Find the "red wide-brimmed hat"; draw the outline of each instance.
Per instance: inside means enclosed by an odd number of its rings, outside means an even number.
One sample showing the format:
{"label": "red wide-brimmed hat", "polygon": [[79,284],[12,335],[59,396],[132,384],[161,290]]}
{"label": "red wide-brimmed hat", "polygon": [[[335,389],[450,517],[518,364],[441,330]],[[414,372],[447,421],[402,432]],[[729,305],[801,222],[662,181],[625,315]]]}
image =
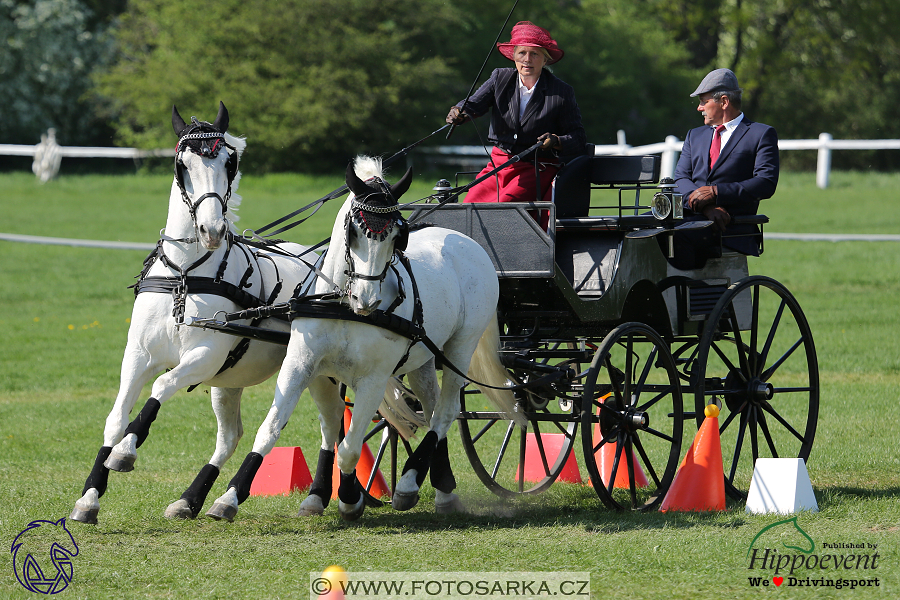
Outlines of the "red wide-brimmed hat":
{"label": "red wide-brimmed hat", "polygon": [[552,39],[548,31],[528,21],[523,21],[516,24],[512,29],[510,42],[497,44],[498,49],[502,55],[509,59],[514,60],[514,49],[518,46],[527,46],[545,48],[551,57],[547,64],[554,64],[563,58],[565,52],[559,48],[556,41]]}

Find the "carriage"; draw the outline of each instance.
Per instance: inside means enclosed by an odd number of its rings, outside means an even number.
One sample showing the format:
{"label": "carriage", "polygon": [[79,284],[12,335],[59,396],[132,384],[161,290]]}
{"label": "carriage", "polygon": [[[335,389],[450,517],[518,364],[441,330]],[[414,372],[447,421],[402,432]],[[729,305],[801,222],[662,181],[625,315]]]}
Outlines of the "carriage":
{"label": "carriage", "polygon": [[[659,157],[599,157],[590,152],[567,163],[554,180],[553,202],[461,204],[452,201],[473,184],[453,187],[441,179],[427,202],[398,203],[411,182],[411,169],[393,186],[384,181],[382,160],[359,156],[347,169],[347,186],[253,233],[234,231],[239,155],[245,143],[227,134],[228,114],[222,103],[215,122],[184,121],[173,106],[172,125],[179,138],[166,227],[140,275],[118,397],[106,422],[103,442],[71,519],[95,524],[110,471],[129,472],[160,408],[181,387],[208,382],[219,428],[214,454],[182,497],[167,508],[166,517],[195,518],[242,434],[239,406],[242,388],[262,382],[280,368],[275,399],[241,468],[206,515],[232,521],[265,455],[271,451],[304,389],[309,388],[319,410],[323,437],[316,477],[300,514],[322,514],[331,496],[331,472],[336,458],[340,468],[339,513],[348,521],[361,517],[365,505],[380,505],[371,490],[378,469],[390,470],[392,506],[401,511],[414,507],[429,467],[438,512],[459,510],[446,436],[454,420],[473,471],[491,491],[505,497],[542,492],[564,474],[570,478],[580,436],[582,464],[599,499],[614,509],[648,510],[659,505],[675,476],[685,440],[711,403],[720,406],[725,488],[731,497],[744,497],[758,456],[808,458],[816,430],[819,396],[818,366],[810,327],[795,297],[773,278],[749,275],[747,257],[724,248],[699,267],[684,268],[675,237],[711,226],[709,221],[684,220],[673,180],[660,178]],[[272,238],[306,218],[262,237],[262,232],[345,192],[352,192],[338,212],[326,254]],[[765,216],[741,216],[738,230],[762,251]],[[355,472],[363,444],[380,435],[380,444],[368,474]],[[340,382],[354,383],[354,412],[346,432],[340,423],[345,407]],[[145,384],[159,371],[148,400],[130,423],[129,416]],[[428,429],[414,452],[407,441],[414,426]],[[397,469],[401,430],[407,458],[402,473]],[[525,159],[539,144],[509,161]],[[218,331],[245,338],[237,343]]]}
{"label": "carriage", "polygon": [[[682,221],[672,180],[660,179],[659,156],[585,156],[568,163],[555,180],[553,203],[450,204],[432,212],[427,206],[414,208],[410,221],[427,212],[427,221],[470,235],[489,252],[500,278],[501,353],[504,364],[526,388],[516,394],[529,423],[525,430],[480,407],[476,391],[464,390],[459,425],[465,451],[477,475],[488,488],[502,496],[541,492],[571,466],[570,454],[579,450],[592,485],[602,501],[611,508],[649,509],[657,506],[673,479],[684,452],[710,403],[720,406],[725,489],[733,499],[745,498],[756,457],[809,457],[816,429],[819,395],[817,358],[810,328],[797,300],[782,284],[768,277],[749,275],[748,256],[726,250],[699,269],[683,270],[672,265],[676,231],[710,225],[706,222]],[[762,252],[764,215],[734,218],[747,226]],[[549,228],[544,232],[529,212],[538,209],[550,211]]]}
{"label": "carriage", "polygon": [[[450,183],[443,179],[435,189],[439,205],[415,203],[405,206],[409,223],[427,223],[462,233],[479,243],[491,258],[500,282],[499,316],[502,363],[515,378],[516,410],[528,425],[492,409],[474,386],[463,388],[458,422],[463,446],[476,475],[491,491],[502,496],[540,493],[572,468],[573,456],[579,456],[597,495],[610,508],[644,510],[657,507],[671,484],[695,427],[702,423],[707,404],[720,406],[725,488],[735,500],[746,496],[756,457],[808,457],[815,435],[819,397],[818,367],[811,330],[797,300],[775,279],[749,275],[747,256],[726,249],[697,269],[675,267],[673,236],[680,231],[710,226],[709,222],[683,221],[673,181],[661,179],[659,156],[583,156],[565,165],[555,181],[553,202],[466,204],[446,202]],[[399,442],[411,449],[382,418],[372,426],[365,440],[379,440],[374,466],[390,472],[392,490],[396,485]],[[228,323],[198,319],[194,325],[286,343],[283,333],[272,336]],[[734,217],[746,227],[762,252],[764,216]],[[380,502],[368,493],[374,481],[374,468],[369,477],[359,476],[370,506]],[[549,226],[543,230],[535,216],[540,210],[549,212]]]}

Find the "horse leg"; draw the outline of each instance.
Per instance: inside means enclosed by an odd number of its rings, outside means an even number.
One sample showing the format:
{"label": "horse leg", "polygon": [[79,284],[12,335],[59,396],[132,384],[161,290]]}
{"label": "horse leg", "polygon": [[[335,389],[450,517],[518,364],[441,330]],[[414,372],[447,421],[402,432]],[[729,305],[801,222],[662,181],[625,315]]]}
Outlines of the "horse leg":
{"label": "horse leg", "polygon": [[361,452],[368,426],[375,414],[383,399],[387,381],[384,376],[375,375],[358,380],[355,390],[354,414],[343,442],[338,447],[338,466],[341,472],[338,492],[339,506],[339,513],[344,520],[351,521],[358,519],[364,512],[365,498],[357,478],[356,468]]}
{"label": "horse leg", "polygon": [[99,512],[99,499],[107,491],[109,470],[105,464],[113,449],[113,445],[121,440],[127,425],[127,416],[135,405],[140,391],[149,379],[153,372],[147,355],[131,348],[127,348],[121,369],[120,386],[114,406],[107,418],[104,433],[104,442],[97,454],[92,470],[86,480],[82,493],[82,497],[77,500],[69,519],[89,524],[97,524],[97,516]]}
{"label": "horse leg", "polygon": [[418,504],[419,497],[419,491],[428,471],[432,457],[437,445],[437,436],[431,425],[434,410],[440,391],[432,360],[406,375],[411,389],[422,404],[424,413],[429,422],[430,431],[425,435],[422,441],[404,465],[401,477],[392,495],[392,507],[396,510],[409,510]]}
{"label": "horse leg", "polygon": [[[450,465],[447,435],[460,410],[459,391],[464,381],[462,377],[447,369],[443,370],[442,385],[437,387],[437,377],[432,365],[427,365],[409,374],[410,385],[419,398],[440,398],[435,404],[429,423],[430,429],[404,467],[403,474],[392,499],[392,506],[397,510],[408,510],[418,502],[418,492],[430,468],[430,480],[436,491],[435,504],[437,513],[449,513],[462,511],[463,507],[458,495],[453,492],[456,487],[456,481]],[[467,368],[471,353],[453,351],[453,345],[449,343],[444,346],[448,359],[462,369]]]}
{"label": "horse leg", "polygon": [[246,457],[234,478],[229,482],[226,492],[216,500],[206,515],[214,519],[232,522],[238,511],[238,506],[249,497],[250,486],[263,461],[263,457],[271,451],[298,402],[300,394],[307,386],[311,373],[311,363],[302,361],[289,348],[288,355],[283,364],[277,380],[275,397],[266,418],[261,425],[257,433],[252,450]]}
{"label": "horse leg", "polygon": [[[224,360],[224,356],[219,357],[220,352],[216,352],[207,347],[194,348],[185,354],[178,365],[168,372],[159,376],[153,384],[150,397],[136,417],[125,429],[124,436],[113,448],[109,457],[104,464],[109,469],[121,472],[132,471],[137,457],[136,452],[146,439],[150,428],[162,404],[172,397],[179,389],[202,382],[213,377]],[[126,420],[128,413],[123,413]]]}
{"label": "horse leg", "polygon": [[330,501],[332,493],[332,475],[335,458],[335,448],[338,439],[344,407],[344,399],[340,397],[338,385],[327,378],[316,378],[309,386],[310,392],[318,408],[322,435],[322,444],[320,448],[315,475],[308,495],[301,504],[298,516],[310,516],[323,514]]}
{"label": "horse leg", "polygon": [[165,512],[166,518],[194,519],[199,514],[210,490],[218,476],[222,467],[232,455],[243,434],[240,405],[243,388],[224,388],[212,387],[211,392],[212,407],[217,420],[217,437],[215,451],[208,464],[204,466],[190,486],[177,501],[169,505]]}

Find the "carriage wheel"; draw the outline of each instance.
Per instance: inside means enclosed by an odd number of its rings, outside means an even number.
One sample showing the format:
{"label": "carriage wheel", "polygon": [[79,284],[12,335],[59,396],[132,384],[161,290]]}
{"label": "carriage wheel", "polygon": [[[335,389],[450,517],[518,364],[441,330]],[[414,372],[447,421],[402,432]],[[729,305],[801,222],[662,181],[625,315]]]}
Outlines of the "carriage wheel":
{"label": "carriage wheel", "polygon": [[596,352],[586,380],[581,414],[584,461],[593,486],[602,501],[611,508],[641,510],[653,509],[662,499],[675,476],[680,456],[683,424],[681,387],[676,366],[667,344],[652,328],[640,323],[624,323],[609,333]]}
{"label": "carriage wheel", "polygon": [[708,327],[701,337],[693,381],[698,426],[702,423],[704,406],[714,402],[722,408],[719,418],[726,492],[735,499],[745,499],[757,457],[798,457],[806,460],[810,453],[818,420],[819,392],[817,357],[809,325],[796,299],[777,281],[761,276],[752,276],[735,283],[724,293],[710,315]]}
{"label": "carriage wheel", "polygon": [[[535,494],[546,490],[566,469],[577,431],[577,397],[581,388],[577,380],[565,390],[548,385],[517,392],[519,410],[524,412],[528,422],[525,429],[516,426],[513,421],[505,419],[486,404],[486,400],[477,391],[464,388],[461,392],[462,413],[459,422],[462,443],[474,471],[487,488],[499,496],[512,497],[523,494]],[[540,364],[569,367],[577,374],[581,372],[581,363],[574,359],[541,359]],[[539,379],[544,373],[511,369],[518,382],[525,383]],[[549,351],[575,352],[575,344],[568,342],[550,344]]]}
{"label": "carriage wheel", "polygon": [[[376,494],[378,488],[376,478],[379,471],[383,477],[392,495],[403,466],[408,458],[413,453],[411,447],[385,419],[381,418],[370,429],[363,440],[368,444],[372,440],[376,440],[378,444],[377,448],[371,443],[370,447],[374,460],[374,465],[368,478],[364,477],[364,473],[358,473],[358,479],[366,499],[366,505],[370,507],[381,507],[384,503],[380,494]],[[401,458],[401,448],[405,455]]]}

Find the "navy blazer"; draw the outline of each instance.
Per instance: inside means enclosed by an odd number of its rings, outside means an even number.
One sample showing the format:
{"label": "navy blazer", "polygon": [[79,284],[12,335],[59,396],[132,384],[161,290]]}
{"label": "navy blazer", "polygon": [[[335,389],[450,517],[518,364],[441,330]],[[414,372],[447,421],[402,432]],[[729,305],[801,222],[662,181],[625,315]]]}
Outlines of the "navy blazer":
{"label": "navy blazer", "polygon": [[[488,138],[493,144],[510,153],[518,153],[535,144],[539,135],[550,133],[559,136],[561,147],[559,154],[566,157],[584,154],[587,140],[573,88],[555,76],[547,70],[543,70],[532,97],[527,106],[521,122],[519,122],[519,99],[516,68],[498,68],[493,71],[490,78],[468,99],[465,111],[473,117],[479,117],[491,110],[491,123]],[[463,107],[461,101],[457,106]]]}
{"label": "navy blazer", "polygon": [[[779,158],[777,133],[771,126],[750,121],[745,116],[732,134],[712,169],[709,168],[709,152],[714,129],[706,125],[690,130],[687,135],[675,170],[676,192],[682,194],[686,215],[694,214],[687,207],[688,196],[697,188],[708,185],[716,185],[718,192],[716,205],[724,208],[732,215],[757,215],[760,200],[770,198],[775,192],[779,174]],[[734,238],[730,240],[726,237],[724,245],[749,254],[759,254],[747,238]],[[744,229],[730,224],[724,235],[746,233]]]}

